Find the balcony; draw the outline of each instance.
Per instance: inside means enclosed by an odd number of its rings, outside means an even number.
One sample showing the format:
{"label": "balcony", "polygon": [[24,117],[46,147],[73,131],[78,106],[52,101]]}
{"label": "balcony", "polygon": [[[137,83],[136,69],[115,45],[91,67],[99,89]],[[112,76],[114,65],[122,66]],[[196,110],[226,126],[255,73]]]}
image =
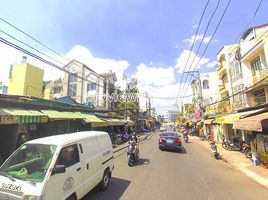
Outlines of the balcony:
{"label": "balcony", "polygon": [[268,76],[268,68],[266,68],[259,71],[256,71],[256,75],[253,76],[253,85],[254,85],[263,80],[264,78],[265,80]]}
{"label": "balcony", "polygon": [[226,67],[224,65],[220,64],[219,66],[218,64],[217,73],[219,77],[221,77],[226,73],[227,73]]}

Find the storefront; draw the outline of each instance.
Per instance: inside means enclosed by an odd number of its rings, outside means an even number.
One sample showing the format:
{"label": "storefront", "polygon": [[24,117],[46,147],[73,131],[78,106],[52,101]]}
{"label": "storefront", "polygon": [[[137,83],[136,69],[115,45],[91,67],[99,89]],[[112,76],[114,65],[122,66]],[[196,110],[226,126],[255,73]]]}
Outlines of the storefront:
{"label": "storefront", "polygon": [[267,112],[259,114],[247,117],[246,117],[235,122],[233,128],[242,130],[249,135],[252,139],[251,143],[251,147],[252,151],[257,153],[257,157],[260,162],[261,162],[263,166],[268,167],[268,116],[268,112]]}

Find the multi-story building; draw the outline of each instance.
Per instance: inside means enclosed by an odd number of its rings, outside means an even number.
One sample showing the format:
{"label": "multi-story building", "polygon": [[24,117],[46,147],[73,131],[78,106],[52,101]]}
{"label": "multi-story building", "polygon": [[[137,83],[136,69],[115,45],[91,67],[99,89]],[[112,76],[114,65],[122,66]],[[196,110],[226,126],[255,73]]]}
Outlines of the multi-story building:
{"label": "multi-story building", "polygon": [[44,85],[43,82],[44,70],[41,69],[27,62],[27,58],[25,55],[22,59],[21,63],[11,65],[11,67],[9,77],[8,94],[13,95],[20,95],[37,97],[42,98],[43,94]]}
{"label": "multi-story building", "polygon": [[[219,79],[216,72],[210,72],[208,73],[201,73],[198,78],[194,79],[191,83],[191,85],[193,96],[193,104],[194,102],[196,108],[200,108],[201,106],[204,108],[210,108],[209,105],[219,100],[220,100],[219,86],[220,84]],[[200,84],[201,81],[201,86]]]}
{"label": "multi-story building", "polygon": [[245,31],[241,39],[240,44],[241,63],[243,72],[244,80],[244,86],[246,90],[247,104],[246,106],[250,107],[253,106],[260,105],[267,102],[268,98],[267,99],[268,93],[268,69],[267,65],[268,51],[268,24],[264,24],[264,25],[252,27]]}
{"label": "multi-story building", "polygon": [[104,93],[105,97],[104,100],[105,106],[107,109],[110,108],[115,108],[115,99],[110,99],[113,97],[115,90],[115,83],[117,80],[116,74],[110,70],[109,73],[100,74],[100,76],[104,78]]}
{"label": "multi-story building", "polygon": [[217,55],[217,59],[218,63],[217,72],[220,82],[219,90],[221,97],[221,101],[218,105],[218,112],[223,113],[231,113],[232,111],[232,109],[230,99],[229,97],[233,95],[232,90],[231,79],[229,71],[230,71],[229,58],[229,51],[232,46],[233,45],[228,45],[230,46],[225,46],[219,51]]}
{"label": "multi-story building", "polygon": [[7,94],[8,87],[1,82],[0,83],[0,94]]}
{"label": "multi-story building", "polygon": [[70,72],[69,73],[65,73],[63,80],[63,96],[69,96],[73,99],[78,103],[85,104],[88,102],[92,102],[95,107],[102,107],[104,106],[104,102],[103,98],[105,85],[104,84],[105,79],[94,71],[84,64],[76,60],[72,60],[71,62],[67,64],[67,65],[63,67]]}
{"label": "multi-story building", "polygon": [[127,90],[131,90],[133,88],[137,88],[137,79],[135,78],[130,78],[132,79],[128,79],[126,84],[126,88]]}
{"label": "multi-story building", "polygon": [[169,110],[165,115],[166,118],[168,122],[176,122],[178,118],[178,112],[177,111]]}
{"label": "multi-story building", "polygon": [[62,96],[63,90],[63,83],[61,78],[58,79],[54,81],[47,81],[45,84],[44,98],[50,100],[61,98],[63,95]]}

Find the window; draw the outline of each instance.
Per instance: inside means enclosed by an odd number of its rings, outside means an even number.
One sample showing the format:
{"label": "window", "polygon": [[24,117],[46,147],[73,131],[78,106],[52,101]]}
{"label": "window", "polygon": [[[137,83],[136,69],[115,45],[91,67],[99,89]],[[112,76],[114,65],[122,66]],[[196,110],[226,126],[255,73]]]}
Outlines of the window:
{"label": "window", "polygon": [[62,92],[62,88],[60,87],[56,87],[52,90],[54,90],[54,94],[58,94]]}
{"label": "window", "polygon": [[7,174],[12,177],[27,181],[42,182],[45,177],[51,163],[54,154],[56,149],[56,145],[33,144],[23,144],[1,167],[1,171]]}
{"label": "window", "polygon": [[244,85],[242,84],[240,85],[239,85],[233,88],[234,98],[234,105],[236,108],[240,108],[244,107],[245,101],[245,94],[242,92],[240,92],[244,90]]}
{"label": "window", "polygon": [[69,167],[73,165],[74,165],[79,162],[79,154],[77,145],[76,144],[74,145],[67,146],[62,149],[57,162],[57,165],[65,165],[65,167]]}
{"label": "window", "polygon": [[253,74],[254,76],[256,73],[256,71],[261,71],[262,69],[260,58],[259,56],[252,61],[251,62],[251,66]]}
{"label": "window", "polygon": [[261,89],[257,91],[254,93],[254,100],[256,105],[260,105],[264,103],[266,103],[266,97],[264,89]]}
{"label": "window", "polygon": [[87,86],[87,91],[95,91],[96,89],[96,83],[88,83]]}
{"label": "window", "polygon": [[77,73],[71,73],[69,76],[69,82],[68,86],[69,84],[68,89],[68,95],[71,97],[75,97],[77,92]]}
{"label": "window", "polygon": [[203,80],[203,89],[209,89],[209,84],[208,80]]}
{"label": "window", "polygon": [[77,88],[77,84],[76,83],[74,84],[69,84],[68,93],[69,96],[71,97],[75,97],[76,95]]}
{"label": "window", "polygon": [[74,83],[78,82],[77,81],[77,73],[70,73],[69,78],[69,84]]}
{"label": "window", "polygon": [[230,68],[231,76],[234,81],[238,79],[242,78],[242,69],[239,61],[235,59],[230,63]]}

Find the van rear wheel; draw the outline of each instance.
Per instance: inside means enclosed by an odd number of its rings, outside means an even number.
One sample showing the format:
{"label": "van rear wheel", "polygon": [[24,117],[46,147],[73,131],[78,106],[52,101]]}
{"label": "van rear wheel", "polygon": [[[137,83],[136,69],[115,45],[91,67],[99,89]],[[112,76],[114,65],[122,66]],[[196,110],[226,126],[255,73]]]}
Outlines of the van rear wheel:
{"label": "van rear wheel", "polygon": [[106,190],[109,184],[110,180],[110,172],[107,168],[104,172],[104,174],[101,182],[100,183],[100,188],[102,191]]}

